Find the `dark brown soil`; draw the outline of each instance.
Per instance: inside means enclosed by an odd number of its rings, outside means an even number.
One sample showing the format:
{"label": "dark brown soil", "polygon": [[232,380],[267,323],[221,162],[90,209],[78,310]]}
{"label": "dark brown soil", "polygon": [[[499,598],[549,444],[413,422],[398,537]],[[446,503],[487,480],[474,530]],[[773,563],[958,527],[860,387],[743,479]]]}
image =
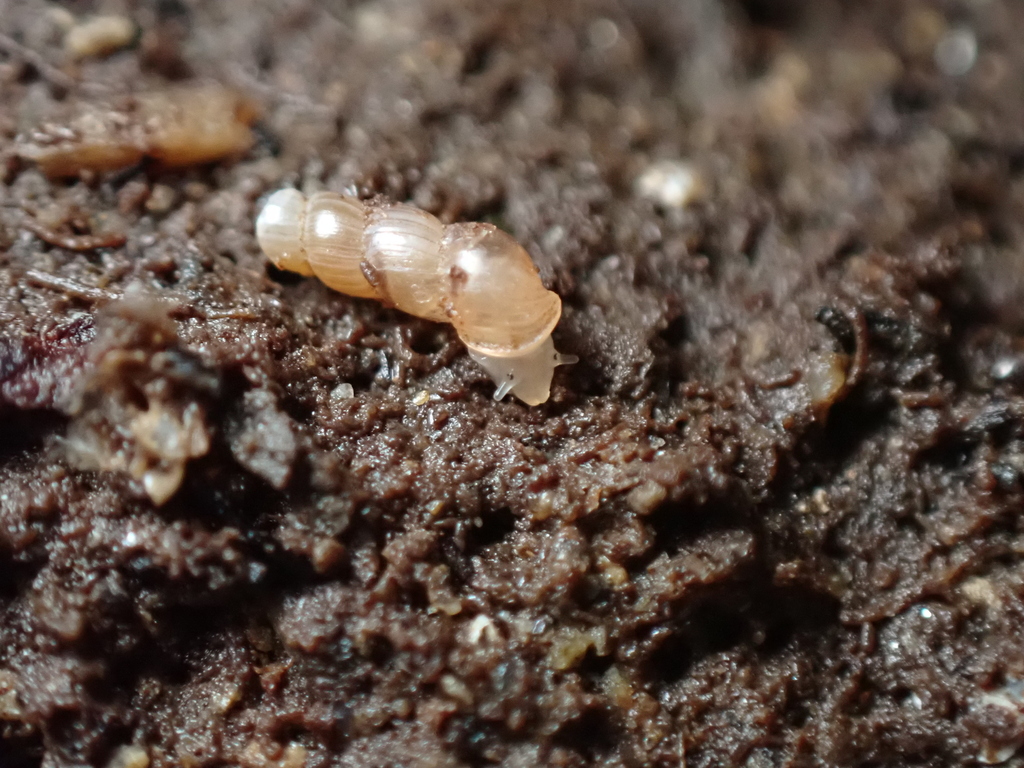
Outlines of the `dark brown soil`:
{"label": "dark brown soil", "polygon": [[[376,0],[365,2],[144,0],[68,4],[75,16],[120,11],[139,23],[139,39],[106,59],[65,62],[60,13],[43,0],[8,0],[0,8],[0,767],[7,768],[559,766],[949,766],[1005,760],[1024,742],[1024,53],[1024,5],[1014,0],[716,2],[712,0]],[[493,385],[446,326],[433,325],[267,266],[251,231],[263,195],[285,184],[409,200],[448,221],[491,220],[523,241],[566,308],[555,342],[582,362],[557,370],[552,399],[540,407],[491,400]],[[239,161],[166,172],[150,164],[54,182],[14,153],[16,137],[56,114],[126,94],[215,79],[262,103],[257,142]],[[684,208],[647,200],[635,181],[657,160],[688,161],[704,181],[704,195]],[[114,247],[64,249],[25,216],[72,235],[118,232]]]}

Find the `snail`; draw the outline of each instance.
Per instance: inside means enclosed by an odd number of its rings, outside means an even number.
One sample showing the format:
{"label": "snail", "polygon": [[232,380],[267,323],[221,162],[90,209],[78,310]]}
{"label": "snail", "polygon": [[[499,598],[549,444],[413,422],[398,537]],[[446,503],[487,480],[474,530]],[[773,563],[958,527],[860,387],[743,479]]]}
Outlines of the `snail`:
{"label": "snail", "polygon": [[16,140],[14,149],[17,156],[37,163],[44,173],[53,178],[78,176],[83,173],[115,171],[135,165],[147,157],[155,164],[166,168],[199,165],[242,154],[253,144],[255,137],[250,127],[259,114],[257,105],[236,92],[214,84],[202,84],[155,91],[88,104],[70,103],[63,111]]}
{"label": "snail", "polygon": [[542,285],[537,269],[527,252],[509,235],[489,223],[442,224],[435,216],[408,204],[366,203],[350,196],[321,191],[307,198],[295,189],[282,189],[272,194],[256,220],[257,241],[268,258],[279,268],[317,277],[329,287],[350,296],[372,298],[416,316],[433,321],[451,323],[472,357],[498,385],[493,398],[500,400],[509,392],[531,406],[548,400],[554,367],[578,361],[577,357],[556,352],[550,335],[561,317],[561,299]]}

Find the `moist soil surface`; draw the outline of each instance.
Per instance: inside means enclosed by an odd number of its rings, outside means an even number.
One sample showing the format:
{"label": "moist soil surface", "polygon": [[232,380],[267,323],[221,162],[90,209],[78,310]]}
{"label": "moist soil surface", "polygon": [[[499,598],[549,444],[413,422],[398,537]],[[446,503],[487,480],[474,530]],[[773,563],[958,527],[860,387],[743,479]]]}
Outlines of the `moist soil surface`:
{"label": "moist soil surface", "polygon": [[[1024,5],[1013,0],[901,2],[651,0],[275,2],[172,0],[67,4],[6,0],[0,19],[0,758],[3,768],[562,766],[949,766],[1010,760],[1024,740],[1024,338]],[[270,267],[254,242],[253,221],[268,193],[286,185],[412,202],[446,221],[490,221],[518,238],[565,305],[554,343],[581,362],[557,369],[551,399],[538,407],[491,399],[494,387],[451,330]],[[52,180],[16,149],[38,125],[135,95],[213,82],[233,88],[259,106],[252,146],[235,158],[169,170],[147,158],[118,170]],[[98,12],[128,16],[139,32],[107,57],[68,58],[64,30]]]}

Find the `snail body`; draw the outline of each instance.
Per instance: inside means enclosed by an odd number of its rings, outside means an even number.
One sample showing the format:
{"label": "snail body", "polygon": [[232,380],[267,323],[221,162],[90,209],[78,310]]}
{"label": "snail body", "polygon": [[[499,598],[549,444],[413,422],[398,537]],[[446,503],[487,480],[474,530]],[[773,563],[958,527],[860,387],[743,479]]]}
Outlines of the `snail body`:
{"label": "snail body", "polygon": [[271,195],[256,221],[257,240],[266,255],[278,268],[315,276],[334,290],[356,297],[372,298],[424,319],[452,324],[471,356],[496,382],[495,400],[511,392],[527,404],[535,405],[548,400],[554,368],[578,359],[557,352],[550,337],[561,316],[560,296],[544,288],[536,268],[526,251],[508,234],[487,223],[460,223],[445,225],[426,211],[404,204],[366,204],[355,197],[320,191],[307,198],[295,189],[282,189]]}
{"label": "snail body", "polygon": [[200,165],[243,154],[253,144],[255,137],[250,127],[258,115],[258,107],[242,95],[217,85],[184,86],[113,99],[109,102],[66,105],[67,112],[58,114],[18,139],[14,146],[15,153],[24,159],[36,162],[44,173],[52,178],[79,176],[83,173],[116,171],[140,163],[145,156],[164,168]]}

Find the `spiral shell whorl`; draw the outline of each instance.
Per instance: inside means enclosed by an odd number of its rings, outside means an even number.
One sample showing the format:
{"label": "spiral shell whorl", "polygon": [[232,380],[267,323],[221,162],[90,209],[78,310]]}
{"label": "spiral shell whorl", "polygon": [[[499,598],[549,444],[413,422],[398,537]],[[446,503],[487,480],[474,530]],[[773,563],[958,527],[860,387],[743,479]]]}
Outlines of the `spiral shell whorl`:
{"label": "spiral shell whorl", "polygon": [[295,189],[282,189],[271,195],[256,221],[256,233],[258,242],[266,255],[278,268],[306,275],[313,274],[308,263],[303,242],[303,232],[307,202],[305,197]]}
{"label": "spiral shell whorl", "polygon": [[355,198],[322,192],[312,195],[306,203],[304,224],[302,232],[306,255],[312,274],[333,289],[345,294],[365,298],[382,298],[382,293],[367,279],[365,267],[367,211],[362,202]]}
{"label": "spiral shell whorl", "polygon": [[449,267],[448,315],[459,336],[470,349],[496,357],[519,356],[531,351],[548,338],[560,319],[561,301],[557,294],[544,288],[535,265],[524,249],[509,235],[490,224],[466,223],[447,226],[443,250]]}
{"label": "spiral shell whorl", "polygon": [[447,322],[443,299],[445,291],[444,274],[445,267],[441,252],[441,244],[445,228],[437,218],[422,210],[405,204],[369,208],[366,232],[366,265],[364,270],[369,273],[379,293],[397,308],[416,316],[438,322]]}

